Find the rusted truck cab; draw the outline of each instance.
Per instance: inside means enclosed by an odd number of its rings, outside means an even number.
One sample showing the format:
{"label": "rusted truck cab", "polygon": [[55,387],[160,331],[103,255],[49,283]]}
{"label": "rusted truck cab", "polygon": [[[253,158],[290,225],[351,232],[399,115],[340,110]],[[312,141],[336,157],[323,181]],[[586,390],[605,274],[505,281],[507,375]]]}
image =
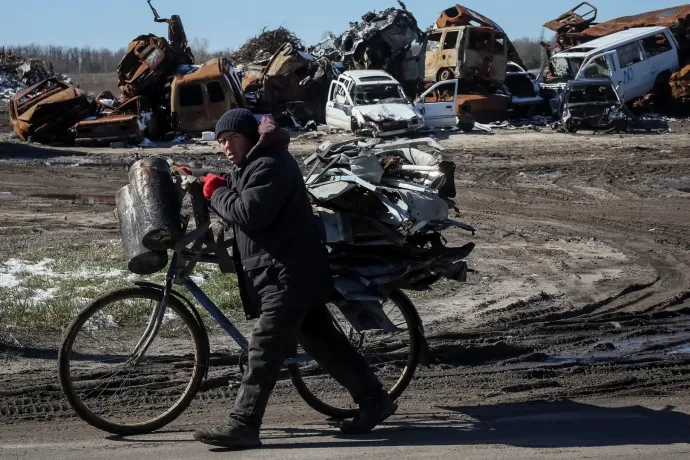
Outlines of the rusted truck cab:
{"label": "rusted truck cab", "polygon": [[193,72],[185,75],[179,75],[174,78],[171,87],[171,105],[173,129],[187,133],[196,134],[206,131],[213,131],[217,120],[227,111],[233,108],[242,108],[247,106],[242,90],[242,84],[230,61],[224,58],[215,58]]}
{"label": "rusted truck cab", "polygon": [[426,47],[425,64],[425,80],[430,81],[441,81],[458,78],[466,78],[474,76],[479,76],[504,81],[508,59],[508,47],[505,33],[490,27],[476,26],[455,26],[440,28],[435,30],[429,34]]}

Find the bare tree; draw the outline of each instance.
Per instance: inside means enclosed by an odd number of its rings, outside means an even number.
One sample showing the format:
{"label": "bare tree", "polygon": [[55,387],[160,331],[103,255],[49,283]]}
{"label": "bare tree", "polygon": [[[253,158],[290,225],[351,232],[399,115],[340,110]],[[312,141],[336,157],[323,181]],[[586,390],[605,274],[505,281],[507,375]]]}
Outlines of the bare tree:
{"label": "bare tree", "polygon": [[193,53],[197,64],[202,64],[206,62],[213,57],[210,51],[210,41],[206,38],[194,37],[190,44]]}
{"label": "bare tree", "polygon": [[523,37],[513,41],[514,45],[525,65],[529,69],[536,69],[540,68],[542,64],[544,51],[540,43],[540,39],[531,37]]}

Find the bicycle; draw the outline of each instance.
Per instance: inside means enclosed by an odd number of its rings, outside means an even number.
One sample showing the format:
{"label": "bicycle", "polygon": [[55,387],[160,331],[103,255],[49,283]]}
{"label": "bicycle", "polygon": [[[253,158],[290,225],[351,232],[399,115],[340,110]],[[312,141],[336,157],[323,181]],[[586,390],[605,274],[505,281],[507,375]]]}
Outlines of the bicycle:
{"label": "bicycle", "polygon": [[[215,238],[212,231],[208,204],[203,197],[199,183],[189,180],[185,190],[191,197],[196,229],[187,233],[188,221],[183,223],[185,235],[175,246],[167,272],[165,285],[143,282],[105,294],[89,304],[69,326],[59,352],[59,379],[68,403],[85,422],[104,431],[119,435],[145,434],[160,429],[174,420],[188,407],[202,387],[211,367],[209,334],[198,308],[172,285],[183,285],[241,349],[240,357],[226,359],[242,366],[249,342],[196,283],[190,278],[197,263],[217,264],[223,273],[234,273],[234,265],[227,250],[233,240],[224,240],[223,231]],[[421,320],[415,306],[401,290],[393,288],[385,294],[393,307],[382,310],[390,322],[382,321],[388,331],[377,329],[357,330],[339,309],[337,296],[328,308],[335,323],[365,357],[384,384],[392,398],[397,399],[407,387],[426,348]],[[344,388],[335,389],[334,382],[307,354],[298,352],[285,361],[290,378],[300,396],[316,411],[334,418],[354,417],[358,412]],[[95,343],[100,336],[105,343]],[[375,339],[369,347],[367,339]]]}

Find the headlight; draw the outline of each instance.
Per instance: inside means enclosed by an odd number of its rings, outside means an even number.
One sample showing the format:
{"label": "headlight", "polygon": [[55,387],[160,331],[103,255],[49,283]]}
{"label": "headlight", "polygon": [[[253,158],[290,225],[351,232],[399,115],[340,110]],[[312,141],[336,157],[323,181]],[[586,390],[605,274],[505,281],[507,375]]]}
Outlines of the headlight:
{"label": "headlight", "polygon": [[609,119],[612,120],[619,120],[626,119],[627,117],[625,113],[621,112],[615,112],[609,114]]}

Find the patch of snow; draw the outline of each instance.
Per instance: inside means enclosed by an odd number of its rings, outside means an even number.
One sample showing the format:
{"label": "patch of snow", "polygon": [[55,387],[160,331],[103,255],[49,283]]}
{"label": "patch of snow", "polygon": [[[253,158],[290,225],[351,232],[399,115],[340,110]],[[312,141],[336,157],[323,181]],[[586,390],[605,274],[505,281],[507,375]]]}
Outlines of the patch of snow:
{"label": "patch of snow", "polygon": [[189,277],[194,283],[198,285],[204,282],[204,278],[201,276],[195,275],[193,275]]}
{"label": "patch of snow", "polygon": [[49,288],[44,290],[39,290],[35,295],[28,299],[29,303],[35,304],[53,298],[58,288]]}
{"label": "patch of snow", "polygon": [[99,99],[98,102],[100,102],[102,104],[112,108],[115,108],[116,99]]}
{"label": "patch of snow", "polygon": [[142,142],[139,145],[139,147],[156,147],[156,144],[151,141],[147,138],[144,138]]}
{"label": "patch of snow", "polygon": [[18,276],[21,273],[27,273],[31,276],[39,276],[51,278],[66,279],[79,279],[102,278],[109,279],[121,277],[128,275],[125,271],[116,269],[104,270],[92,269],[88,270],[83,268],[75,272],[69,273],[56,273],[53,268],[55,260],[47,258],[36,263],[32,263],[16,259],[10,259],[2,264],[0,264],[0,288],[15,288],[21,286],[21,281]]}

